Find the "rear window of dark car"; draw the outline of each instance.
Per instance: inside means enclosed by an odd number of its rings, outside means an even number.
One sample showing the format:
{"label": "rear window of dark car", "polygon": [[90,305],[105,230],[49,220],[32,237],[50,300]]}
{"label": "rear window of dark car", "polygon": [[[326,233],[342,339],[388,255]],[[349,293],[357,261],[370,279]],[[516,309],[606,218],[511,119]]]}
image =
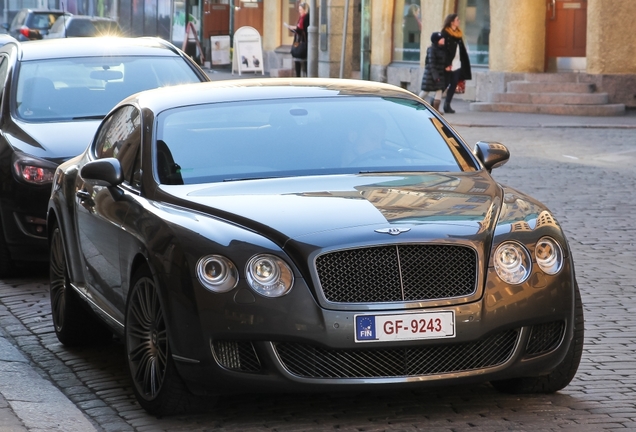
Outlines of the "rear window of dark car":
{"label": "rear window of dark car", "polygon": [[59,15],[60,14],[48,13],[32,13],[29,18],[27,18],[26,26],[32,29],[49,29],[53,24]]}
{"label": "rear window of dark car", "polygon": [[87,20],[72,20],[69,24],[66,31],[66,36],[92,36],[96,35],[97,31],[96,27],[91,21]]}
{"label": "rear window of dark car", "polygon": [[179,84],[200,82],[200,78],[181,56],[102,56],[96,55],[95,57],[65,58],[22,62],[19,72],[15,102],[18,118],[29,121],[57,121],[91,117],[104,117],[117,102],[134,93],[148,89]]}

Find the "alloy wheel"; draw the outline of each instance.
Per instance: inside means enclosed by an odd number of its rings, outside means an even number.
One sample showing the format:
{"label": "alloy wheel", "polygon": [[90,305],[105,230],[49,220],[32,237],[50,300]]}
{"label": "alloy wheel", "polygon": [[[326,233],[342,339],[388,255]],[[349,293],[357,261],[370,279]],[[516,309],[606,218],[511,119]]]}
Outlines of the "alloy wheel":
{"label": "alloy wheel", "polygon": [[53,321],[55,328],[58,332],[62,330],[64,326],[66,306],[66,290],[68,286],[68,282],[66,261],[63,244],[59,228],[56,228],[52,235],[50,250],[50,290],[52,314]]}
{"label": "alloy wheel", "polygon": [[153,400],[159,393],[162,387],[166,372],[168,356],[168,347],[166,329],[162,310],[154,283],[150,277],[144,276],[137,281],[132,292],[127,316],[126,337],[128,356],[132,378],[140,395],[148,400]]}

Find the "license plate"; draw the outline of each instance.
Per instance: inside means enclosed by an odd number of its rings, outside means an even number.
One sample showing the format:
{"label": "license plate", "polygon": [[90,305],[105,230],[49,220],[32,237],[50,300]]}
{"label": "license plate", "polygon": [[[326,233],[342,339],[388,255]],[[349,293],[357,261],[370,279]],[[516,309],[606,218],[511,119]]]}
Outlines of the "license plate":
{"label": "license plate", "polygon": [[372,342],[450,338],[455,336],[455,318],[454,311],[440,311],[436,312],[428,312],[386,315],[355,315],[355,342]]}

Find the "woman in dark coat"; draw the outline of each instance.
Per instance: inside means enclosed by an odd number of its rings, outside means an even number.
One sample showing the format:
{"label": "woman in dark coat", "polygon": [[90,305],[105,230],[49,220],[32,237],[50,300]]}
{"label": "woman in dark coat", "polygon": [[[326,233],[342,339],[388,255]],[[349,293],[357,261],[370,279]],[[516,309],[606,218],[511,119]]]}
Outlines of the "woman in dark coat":
{"label": "woman in dark coat", "polygon": [[425,98],[429,92],[435,92],[434,96],[429,102],[435,109],[439,110],[443,90],[446,88],[445,70],[446,64],[446,52],[444,48],[445,41],[440,32],[434,32],[431,36],[431,45],[427,50],[425,62],[425,68],[422,80],[421,87],[420,97]]}
{"label": "woman in dark coat", "polygon": [[[298,7],[299,14],[299,18],[296,26],[291,26],[284,22],[284,26],[294,33],[294,43],[299,42],[304,42],[306,48],[308,40],[307,35],[307,31],[309,24],[309,8],[306,2],[301,2]],[[307,51],[305,48],[304,54],[303,54],[296,58],[292,52],[292,57],[294,58],[295,68],[295,77],[301,77],[301,69],[307,76]]]}
{"label": "woman in dark coat", "polygon": [[448,84],[448,88],[444,106],[444,113],[455,113],[450,104],[451,104],[457,85],[460,80],[469,80],[472,78],[470,62],[466,48],[463,39],[463,33],[459,27],[459,18],[457,14],[450,14],[445,18],[442,34],[445,40],[445,45],[447,54],[446,63],[446,71]]}

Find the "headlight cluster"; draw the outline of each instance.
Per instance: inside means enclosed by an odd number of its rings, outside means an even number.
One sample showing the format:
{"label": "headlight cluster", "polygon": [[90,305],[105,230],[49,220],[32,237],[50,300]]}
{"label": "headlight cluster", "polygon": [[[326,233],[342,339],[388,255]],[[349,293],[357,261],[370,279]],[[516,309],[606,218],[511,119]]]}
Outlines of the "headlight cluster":
{"label": "headlight cluster", "polygon": [[198,260],[197,267],[197,276],[200,282],[207,288],[214,292],[221,293],[232,290],[236,285],[239,278],[238,271],[232,262],[228,259],[219,255],[209,255]]}
{"label": "headlight cluster", "polygon": [[[531,273],[532,269],[532,262],[529,251],[522,245],[516,242],[508,241],[498,246],[493,257],[494,267],[499,277],[505,282],[511,284],[520,284],[527,280]],[[545,273],[551,275],[557,274],[563,268],[563,253],[559,243],[549,237],[543,237],[535,244],[535,260],[540,269]]]}
{"label": "headlight cluster", "polygon": [[[291,290],[293,283],[293,272],[286,262],[274,255],[266,254],[260,254],[252,257],[246,265],[245,274],[247,282],[252,289],[259,294],[266,297],[280,297],[286,294]],[[214,292],[221,293],[229,291],[236,287],[239,277],[238,268],[228,259],[219,255],[209,255],[198,260],[196,272],[199,281],[207,288]]]}

